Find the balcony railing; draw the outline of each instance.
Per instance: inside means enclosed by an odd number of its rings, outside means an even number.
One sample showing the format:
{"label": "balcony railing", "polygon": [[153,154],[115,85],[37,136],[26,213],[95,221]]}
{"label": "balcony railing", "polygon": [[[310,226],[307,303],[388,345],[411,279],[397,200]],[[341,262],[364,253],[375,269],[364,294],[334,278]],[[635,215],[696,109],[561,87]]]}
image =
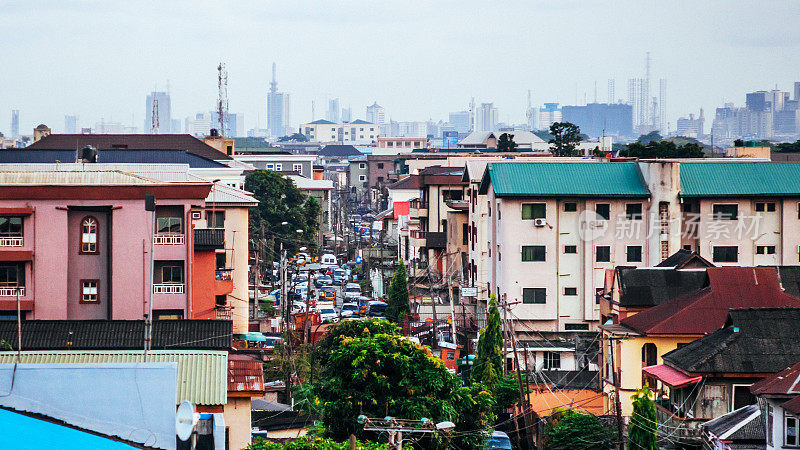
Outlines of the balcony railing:
{"label": "balcony railing", "polygon": [[232,320],[232,306],[225,306],[219,305],[215,307],[216,315],[216,320]]}
{"label": "balcony railing", "polygon": [[0,296],[6,296],[4,297],[12,296],[16,296],[19,290],[19,297],[25,296],[25,286],[13,287],[3,286],[5,287],[0,287]]}
{"label": "balcony railing", "polygon": [[428,203],[424,201],[422,201],[418,199],[414,199],[409,202],[410,204],[410,208],[419,209],[427,209],[428,207]]}
{"label": "balcony railing", "polygon": [[153,236],[153,244],[158,245],[181,245],[185,243],[185,238],[184,234],[180,233],[158,233]]}
{"label": "balcony railing", "polygon": [[159,283],[153,285],[153,294],[184,294],[184,284],[168,283]]}
{"label": "balcony railing", "polygon": [[420,230],[413,230],[410,232],[411,238],[417,239],[425,239],[426,243],[425,246],[431,248],[446,248],[446,232],[432,232]]}
{"label": "balcony railing", "polygon": [[677,416],[659,404],[656,404],[657,428],[657,433],[658,439],[668,435],[678,441],[685,442],[699,442],[701,437],[702,424],[708,421],[708,419],[682,418]]}
{"label": "balcony railing", "polygon": [[232,275],[233,269],[217,269],[215,273],[215,279],[221,281],[232,281]]}
{"label": "balcony railing", "polygon": [[23,237],[0,237],[0,247],[22,247],[24,243]]}

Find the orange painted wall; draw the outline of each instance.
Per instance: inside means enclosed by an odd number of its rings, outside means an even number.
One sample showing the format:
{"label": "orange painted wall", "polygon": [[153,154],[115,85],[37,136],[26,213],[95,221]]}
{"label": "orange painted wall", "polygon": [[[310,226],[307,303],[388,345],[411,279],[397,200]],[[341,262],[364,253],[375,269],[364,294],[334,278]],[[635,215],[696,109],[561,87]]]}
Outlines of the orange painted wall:
{"label": "orange painted wall", "polygon": [[213,319],[216,317],[215,304],[215,279],[216,257],[214,251],[195,251],[192,269],[192,299],[191,303],[192,307],[190,318],[195,319]]}
{"label": "orange painted wall", "polygon": [[597,392],[587,389],[556,389],[551,386],[549,390],[544,384],[532,384],[531,391],[528,395],[532,408],[539,416],[548,416],[555,407],[566,407],[594,414],[604,414],[604,401],[602,392]]}

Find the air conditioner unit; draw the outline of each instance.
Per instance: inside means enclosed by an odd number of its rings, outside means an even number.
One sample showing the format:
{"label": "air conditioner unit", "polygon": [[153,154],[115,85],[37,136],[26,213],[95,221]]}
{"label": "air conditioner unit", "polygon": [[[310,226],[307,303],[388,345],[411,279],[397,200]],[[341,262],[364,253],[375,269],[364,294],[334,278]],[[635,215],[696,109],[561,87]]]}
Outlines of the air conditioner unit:
{"label": "air conditioner unit", "polygon": [[547,222],[545,218],[538,218],[534,219],[534,226],[537,227],[543,227],[547,225]]}

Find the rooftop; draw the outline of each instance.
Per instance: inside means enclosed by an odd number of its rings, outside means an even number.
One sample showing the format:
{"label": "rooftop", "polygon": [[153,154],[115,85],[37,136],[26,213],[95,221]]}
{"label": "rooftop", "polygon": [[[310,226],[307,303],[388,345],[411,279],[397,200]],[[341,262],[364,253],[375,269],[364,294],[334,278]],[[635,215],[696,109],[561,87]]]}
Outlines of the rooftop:
{"label": "rooftop", "polygon": [[748,441],[757,440],[762,441],[762,446],[766,438],[764,422],[761,417],[761,411],[758,405],[748,405],[706,422],[701,426],[706,430],[710,432],[719,439],[727,442],[736,441]]}
{"label": "rooftop", "polygon": [[753,394],[758,395],[779,395],[800,396],[800,359],[798,362],[771,376],[761,380],[753,384],[750,389]]}
{"label": "rooftop", "polygon": [[650,193],[635,163],[592,163],[586,162],[560,163],[498,163],[494,162],[487,165],[480,186],[480,194],[486,194],[491,184],[496,197],[596,197],[619,198],[648,198]]}
{"label": "rooftop", "polygon": [[694,162],[682,162],[680,166],[680,173],[681,195],[685,197],[753,197],[776,196],[796,196],[800,194],[800,163],[780,162],[742,162],[726,163]]}
{"label": "rooftop", "polygon": [[800,339],[800,308],[744,308],[730,310],[725,326],[677,349],[667,353],[663,357],[665,363],[688,374],[724,374],[729,373],[752,374],[768,374],[778,372],[800,360],[800,346],[796,344]]}
{"label": "rooftop", "polygon": [[684,295],[702,288],[708,285],[708,276],[704,270],[683,270],[664,268],[642,268],[618,266],[615,270],[620,292],[620,307],[652,307],[663,303],[671,299]]}
{"label": "rooftop", "polygon": [[711,332],[723,325],[730,309],[739,308],[800,307],[800,299],[787,294],[781,287],[777,270],[773,267],[710,267],[706,269],[710,285],[672,299],[622,320],[620,324],[641,333],[652,334],[703,334]]}
{"label": "rooftop", "polygon": [[533,143],[542,143],[546,142],[533,133],[528,131],[511,131],[505,132],[483,131],[474,131],[458,142],[458,145],[481,145],[485,143],[487,139],[492,138],[499,139],[502,134],[508,134],[513,135],[514,142],[518,145],[525,145],[529,146]]}
{"label": "rooftop", "polygon": [[363,154],[354,147],[355,146],[349,145],[344,145],[332,144],[326,146],[317,152],[317,156],[336,156],[341,157],[356,156],[360,156]]}
{"label": "rooftop", "polygon": [[[137,163],[160,164],[187,164],[193,168],[225,168],[226,164],[180,149],[105,149],[98,152],[98,163]],[[0,152],[0,163],[75,163],[77,155],[75,149],[37,149],[33,150],[29,147],[22,149],[7,149]]]}
{"label": "rooftop", "polygon": [[31,150],[68,150],[75,151],[89,145],[101,150],[117,149],[136,150],[151,150],[155,149],[172,150],[183,150],[195,155],[212,160],[229,160],[231,157],[219,151],[200,140],[188,134],[50,134],[25,148]]}

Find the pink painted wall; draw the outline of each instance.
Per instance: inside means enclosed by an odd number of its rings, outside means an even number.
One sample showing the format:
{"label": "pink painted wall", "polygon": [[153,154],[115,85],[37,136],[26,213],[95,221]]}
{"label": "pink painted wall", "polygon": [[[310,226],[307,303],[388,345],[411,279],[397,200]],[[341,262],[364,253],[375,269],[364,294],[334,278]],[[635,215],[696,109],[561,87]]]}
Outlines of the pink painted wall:
{"label": "pink painted wall", "polygon": [[[146,302],[149,285],[149,245],[151,233],[151,215],[144,210],[144,200],[44,200],[22,201],[0,199],[0,207],[33,207],[34,213],[24,219],[24,250],[33,250],[33,262],[26,264],[26,300],[34,300],[34,310],[28,319],[76,319],[107,318],[107,304],[91,305],[77,303],[80,287],[80,278],[101,278],[101,293],[111,287],[112,319],[141,319],[147,308]],[[100,218],[102,213],[69,213],[66,207],[112,207],[108,214],[111,220],[112,248],[107,248],[107,234],[110,228],[101,222],[99,241],[101,252],[106,251],[111,260],[111,274],[99,273],[98,277],[88,275],[98,269],[87,255],[78,255],[79,221],[87,214]],[[184,260],[185,294],[154,294],[154,309],[182,309],[185,317],[188,309],[188,289],[191,282],[188,258],[190,240],[187,236],[183,245],[155,245],[155,259]],[[184,228],[190,204],[204,204],[201,199],[158,200],[159,205],[179,205],[183,208]],[[71,237],[76,239],[71,246]],[[74,298],[75,304],[67,299]]]}

